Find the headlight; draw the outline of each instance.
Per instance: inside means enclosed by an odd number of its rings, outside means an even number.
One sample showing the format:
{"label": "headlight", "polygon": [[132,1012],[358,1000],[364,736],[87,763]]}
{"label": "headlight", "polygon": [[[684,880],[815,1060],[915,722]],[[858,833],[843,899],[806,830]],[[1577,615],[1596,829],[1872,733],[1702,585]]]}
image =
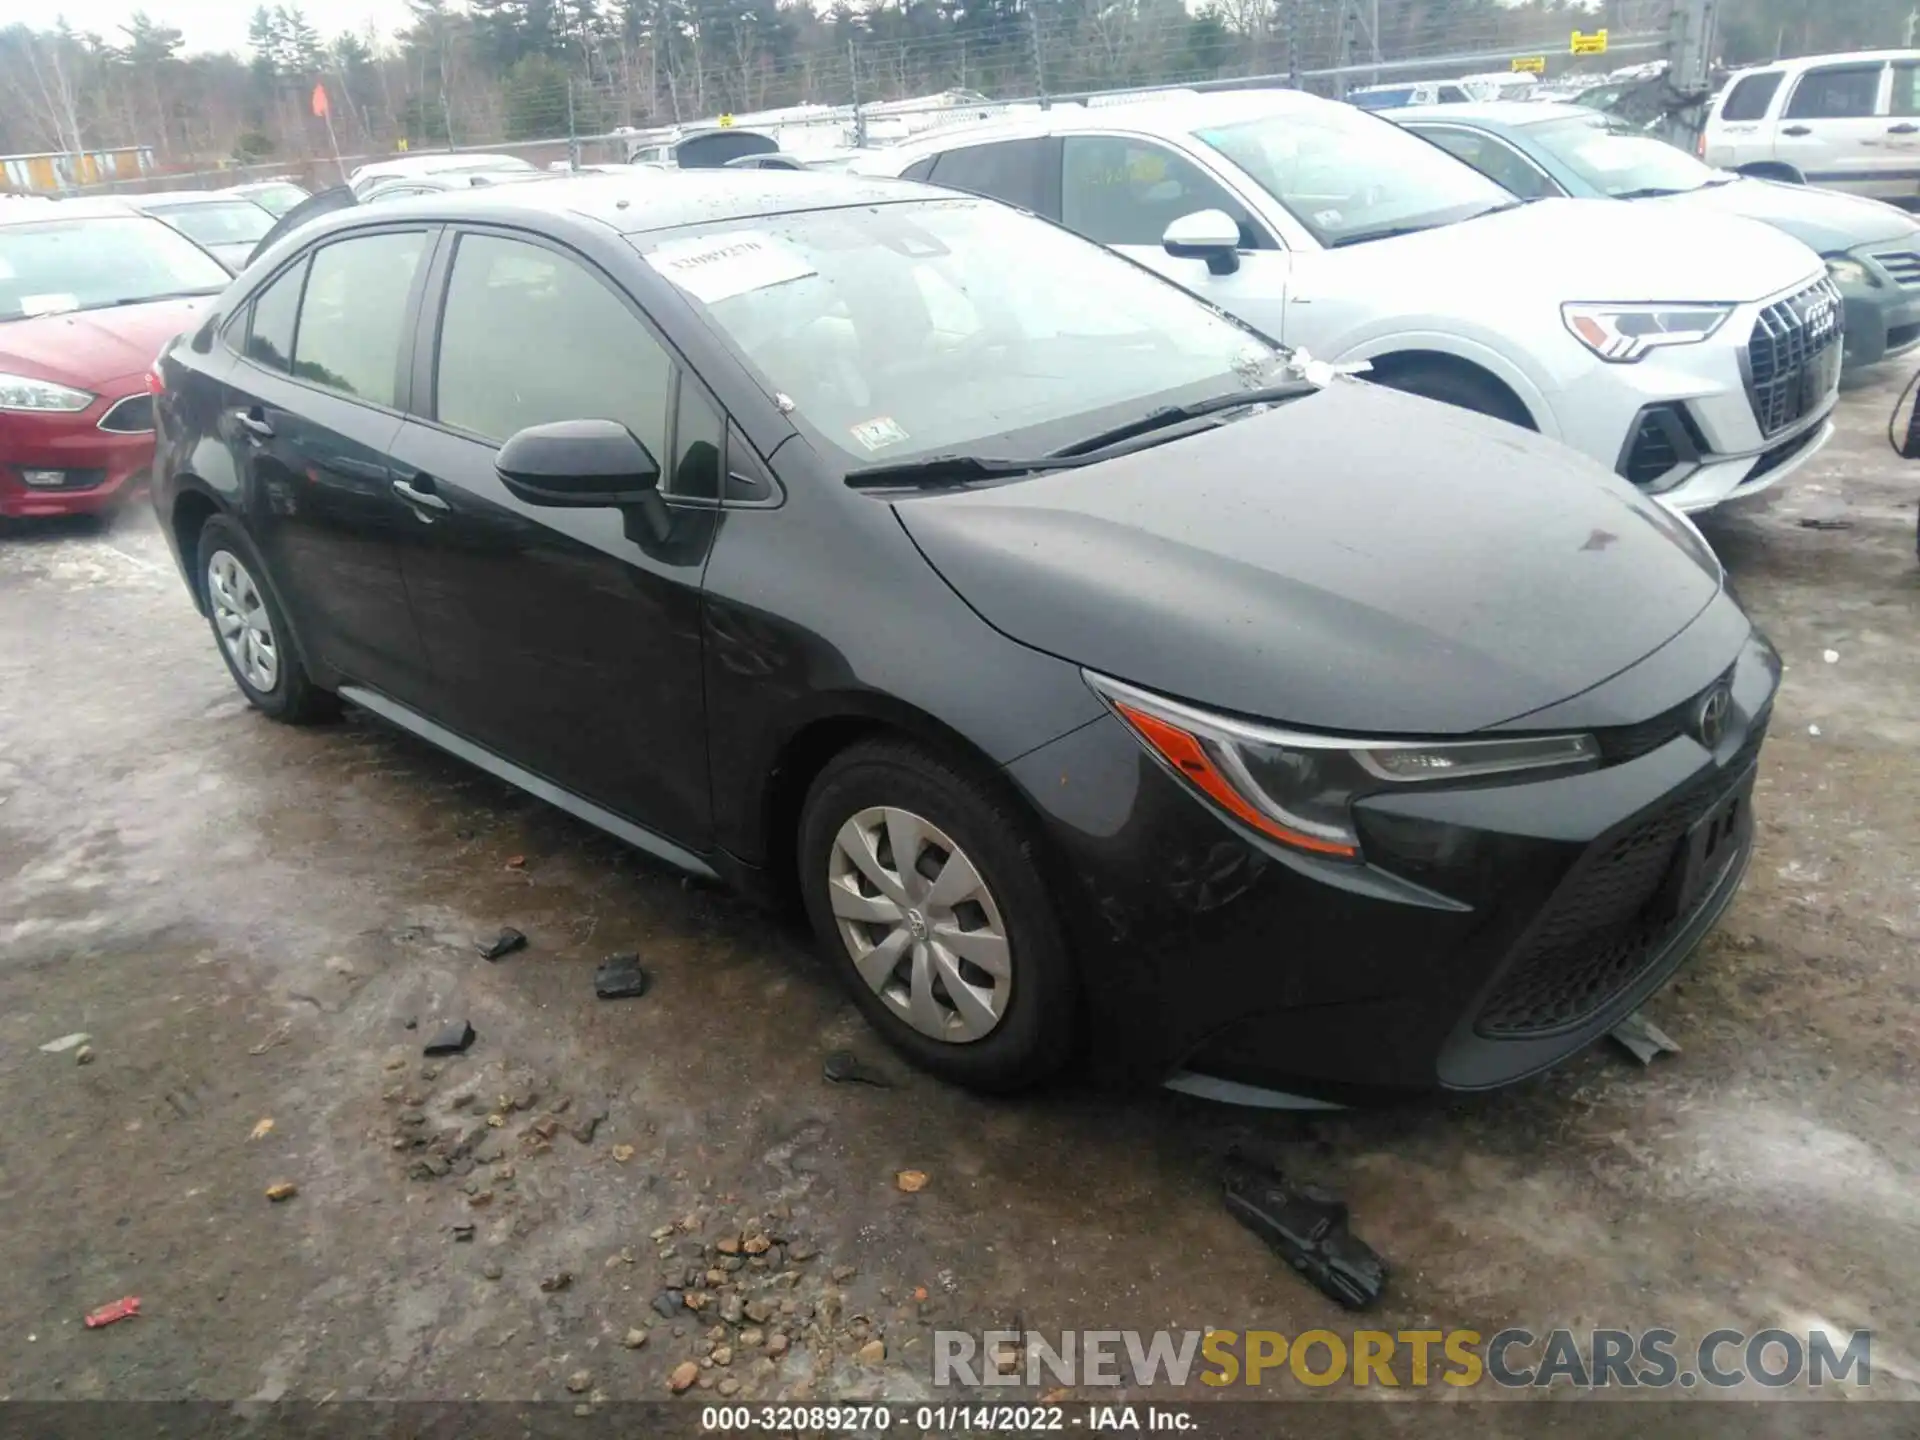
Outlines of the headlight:
{"label": "headlight", "polygon": [[1584,734],[1436,742],[1325,736],[1270,728],[1211,713],[1087,672],[1087,681],[1175,775],[1230,817],[1287,847],[1325,857],[1358,860],[1361,848],[1350,810],[1360,795],[1411,785],[1520,772],[1580,770],[1599,762],[1598,742]]}
{"label": "headlight", "polygon": [[42,412],[78,412],[86,409],[97,398],[90,393],[35,378],[0,372],[0,410]]}
{"label": "headlight", "polygon": [[1600,358],[1611,363],[1633,363],[1656,348],[1697,343],[1712,335],[1732,311],[1731,305],[1613,305],[1569,303],[1562,306],[1563,320],[1570,332]]}
{"label": "headlight", "polygon": [[1862,285],[1878,288],[1879,282],[1863,263],[1848,256],[1837,255],[1824,258],[1829,277],[1838,285]]}

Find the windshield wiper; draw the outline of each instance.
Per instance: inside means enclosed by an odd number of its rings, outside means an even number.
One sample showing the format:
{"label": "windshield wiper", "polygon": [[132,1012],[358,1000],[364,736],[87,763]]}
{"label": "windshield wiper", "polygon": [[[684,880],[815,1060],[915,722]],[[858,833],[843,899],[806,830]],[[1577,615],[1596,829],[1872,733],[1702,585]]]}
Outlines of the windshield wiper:
{"label": "windshield wiper", "polygon": [[148,295],[123,297],[77,308],[85,310],[104,308],[117,308],[184,298],[195,298],[219,294],[224,287],[191,289]]}
{"label": "windshield wiper", "polygon": [[1096,433],[1052,452],[1048,458],[1087,457],[1127,440],[1186,421],[1234,408],[1259,406],[1293,399],[1316,389],[1307,381],[1292,381],[1281,384],[1226,393],[1181,405],[1160,407],[1138,418]]}
{"label": "windshield wiper", "polygon": [[1088,457],[1049,457],[1015,458],[989,457],[960,453],[946,453],[913,460],[868,467],[845,474],[844,483],[854,489],[909,487],[936,488],[955,487],[984,480],[1024,475],[1041,471],[1074,468],[1094,462]]}
{"label": "windshield wiper", "polygon": [[1330,241],[1328,248],[1338,248],[1417,233],[1433,228],[1434,224],[1408,224],[1344,236]]}
{"label": "windshield wiper", "polygon": [[1613,198],[1629,200],[1667,197],[1691,192],[1686,189],[1678,189],[1669,187],[1648,186],[1614,193]]}

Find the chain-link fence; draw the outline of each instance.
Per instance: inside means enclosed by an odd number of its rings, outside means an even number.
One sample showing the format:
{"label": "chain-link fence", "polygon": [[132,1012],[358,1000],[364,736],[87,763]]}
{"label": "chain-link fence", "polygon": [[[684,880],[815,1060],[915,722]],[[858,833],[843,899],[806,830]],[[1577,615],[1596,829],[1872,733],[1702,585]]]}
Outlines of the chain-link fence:
{"label": "chain-link fence", "polygon": [[[902,130],[883,121],[937,110],[964,119],[1010,102],[1046,103],[1169,87],[1209,89],[1290,84],[1335,96],[1369,84],[1509,73],[1514,62],[1569,91],[1627,64],[1664,58],[1674,0],[1600,0],[1589,9],[1538,0],[1221,0],[1196,11],[1172,0],[1097,0],[1074,8],[1035,2],[974,29],[945,21],[931,34],[875,34],[910,13],[878,8],[847,28],[844,44],[817,15],[805,37],[768,34],[716,0],[677,9],[673,27],[634,37],[591,38],[564,57],[537,53],[490,72],[473,53],[409,53],[399,79],[321,75],[333,98],[333,126],[305,112],[305,91],[288,93],[277,108],[279,159],[211,167],[164,155],[155,174],[88,189],[216,188],[283,174],[311,188],[336,183],[345,169],[406,150],[489,150],[515,154],[539,166],[625,161],[636,131],[785,112],[785,123],[844,121],[845,143],[884,143]],[[1605,53],[1575,54],[1574,31],[1607,35]]]}

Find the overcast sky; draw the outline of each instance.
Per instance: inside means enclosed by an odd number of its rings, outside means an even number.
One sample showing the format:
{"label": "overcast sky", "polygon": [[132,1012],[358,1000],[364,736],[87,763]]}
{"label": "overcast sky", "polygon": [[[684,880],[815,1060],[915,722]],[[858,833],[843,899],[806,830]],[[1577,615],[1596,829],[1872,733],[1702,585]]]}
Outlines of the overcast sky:
{"label": "overcast sky", "polygon": [[[182,33],[186,52],[229,50],[241,53],[246,51],[248,20],[258,0],[116,0],[55,0],[42,14],[63,16],[76,32],[94,31],[111,40],[121,39],[119,29],[135,11],[143,10],[155,21],[177,27]],[[406,25],[408,16],[404,0],[313,0],[301,7],[324,40],[330,40],[343,29],[361,33],[370,23],[385,36]]]}

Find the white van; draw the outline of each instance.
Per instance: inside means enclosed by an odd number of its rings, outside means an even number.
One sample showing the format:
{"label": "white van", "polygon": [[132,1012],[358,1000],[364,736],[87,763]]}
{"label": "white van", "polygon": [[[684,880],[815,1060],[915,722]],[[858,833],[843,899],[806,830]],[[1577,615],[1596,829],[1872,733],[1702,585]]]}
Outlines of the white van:
{"label": "white van", "polygon": [[1920,199],[1920,50],[1891,50],[1802,57],[1736,72],[1711,108],[1701,154],[1708,164],[1757,177],[1818,185],[1909,205]]}

